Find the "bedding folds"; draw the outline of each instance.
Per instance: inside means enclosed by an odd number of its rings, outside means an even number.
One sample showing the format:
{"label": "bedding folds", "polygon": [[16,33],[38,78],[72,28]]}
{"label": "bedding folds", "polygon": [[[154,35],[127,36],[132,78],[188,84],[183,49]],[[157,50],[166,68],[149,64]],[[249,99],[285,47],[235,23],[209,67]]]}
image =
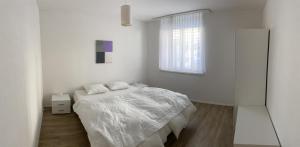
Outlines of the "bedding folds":
{"label": "bedding folds", "polygon": [[74,111],[78,114],[87,132],[92,147],[152,147],[163,147],[163,144],[166,140],[167,135],[172,131],[177,137],[182,129],[186,126],[191,115],[196,109],[186,95],[159,88],[147,87],[142,88],[135,88],[119,94],[101,96],[97,95],[93,96],[89,96],[77,100],[73,107]]}

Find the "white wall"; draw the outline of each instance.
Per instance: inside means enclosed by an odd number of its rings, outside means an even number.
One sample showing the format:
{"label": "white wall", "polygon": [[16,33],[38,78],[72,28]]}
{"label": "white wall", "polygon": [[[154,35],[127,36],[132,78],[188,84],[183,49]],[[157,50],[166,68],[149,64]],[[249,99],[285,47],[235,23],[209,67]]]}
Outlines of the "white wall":
{"label": "white wall", "polygon": [[300,57],[299,59],[300,51],[299,47],[300,45],[300,9],[300,1],[294,0],[268,0],[264,13],[264,20],[267,27],[270,28],[271,32],[269,63],[268,90],[267,106],[283,147],[300,147],[300,134],[299,136],[300,128],[299,126],[300,122],[300,92],[299,88],[300,78]]}
{"label": "white wall", "polygon": [[42,94],[41,71],[40,29],[39,22],[39,14],[37,5],[35,0],[1,0],[0,5],[0,47],[1,51],[0,58],[0,115],[1,120],[0,125],[1,134],[0,135],[0,147],[30,147],[37,146],[42,115]]}
{"label": "white wall", "polygon": [[147,25],[147,41],[148,46],[147,67],[147,82],[151,85],[165,88],[181,92],[187,94],[192,99],[197,101],[229,105],[233,105],[234,95],[234,87],[235,47],[234,33],[237,28],[256,28],[262,26],[262,10],[249,11],[218,11],[211,14],[205,15],[204,20],[207,27],[206,31],[207,37],[207,45],[206,49],[207,55],[207,71],[205,75],[189,75],[166,72],[160,71],[158,67],[159,33],[159,22],[149,22]]}
{"label": "white wall", "polygon": [[[144,39],[144,24],[139,22],[134,21],[132,27],[122,27],[120,24],[120,19],[119,14],[116,15],[108,13],[98,12],[97,10],[65,9],[50,9],[46,10],[41,10],[41,24],[42,46],[44,91],[44,104],[49,106],[51,94],[59,92],[71,92],[75,89],[79,88],[85,84],[96,82],[104,82],[116,80],[122,80],[130,82],[135,81],[145,81],[145,52],[146,54]],[[113,40],[113,58],[111,64],[95,64],[95,40]]]}

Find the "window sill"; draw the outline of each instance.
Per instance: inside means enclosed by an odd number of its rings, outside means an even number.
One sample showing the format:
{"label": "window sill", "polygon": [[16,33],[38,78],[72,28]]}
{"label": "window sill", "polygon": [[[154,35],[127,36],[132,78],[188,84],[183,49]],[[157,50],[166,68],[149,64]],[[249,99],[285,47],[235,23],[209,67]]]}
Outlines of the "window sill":
{"label": "window sill", "polygon": [[203,73],[193,73],[183,72],[175,71],[167,70],[159,69],[159,71],[168,73],[172,73],[186,75],[202,76],[206,75],[205,74],[205,72]]}

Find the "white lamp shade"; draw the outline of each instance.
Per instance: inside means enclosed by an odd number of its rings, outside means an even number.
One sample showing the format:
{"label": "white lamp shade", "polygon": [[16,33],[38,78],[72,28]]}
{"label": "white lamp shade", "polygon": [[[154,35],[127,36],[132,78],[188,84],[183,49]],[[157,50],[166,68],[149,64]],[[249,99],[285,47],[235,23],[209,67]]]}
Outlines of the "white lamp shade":
{"label": "white lamp shade", "polygon": [[131,21],[130,10],[130,6],[128,5],[122,5],[121,8],[121,22],[122,26],[131,26]]}

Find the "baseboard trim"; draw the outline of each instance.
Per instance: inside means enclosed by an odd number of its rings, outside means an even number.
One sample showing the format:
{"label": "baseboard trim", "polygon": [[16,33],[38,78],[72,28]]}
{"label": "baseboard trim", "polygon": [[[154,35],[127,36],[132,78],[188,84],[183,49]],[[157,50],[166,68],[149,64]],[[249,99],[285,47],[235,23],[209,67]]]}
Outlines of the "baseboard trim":
{"label": "baseboard trim", "polygon": [[235,105],[231,104],[220,103],[218,102],[207,101],[196,99],[190,99],[191,101],[200,103],[209,104],[217,105],[224,106],[228,106],[232,107]]}

